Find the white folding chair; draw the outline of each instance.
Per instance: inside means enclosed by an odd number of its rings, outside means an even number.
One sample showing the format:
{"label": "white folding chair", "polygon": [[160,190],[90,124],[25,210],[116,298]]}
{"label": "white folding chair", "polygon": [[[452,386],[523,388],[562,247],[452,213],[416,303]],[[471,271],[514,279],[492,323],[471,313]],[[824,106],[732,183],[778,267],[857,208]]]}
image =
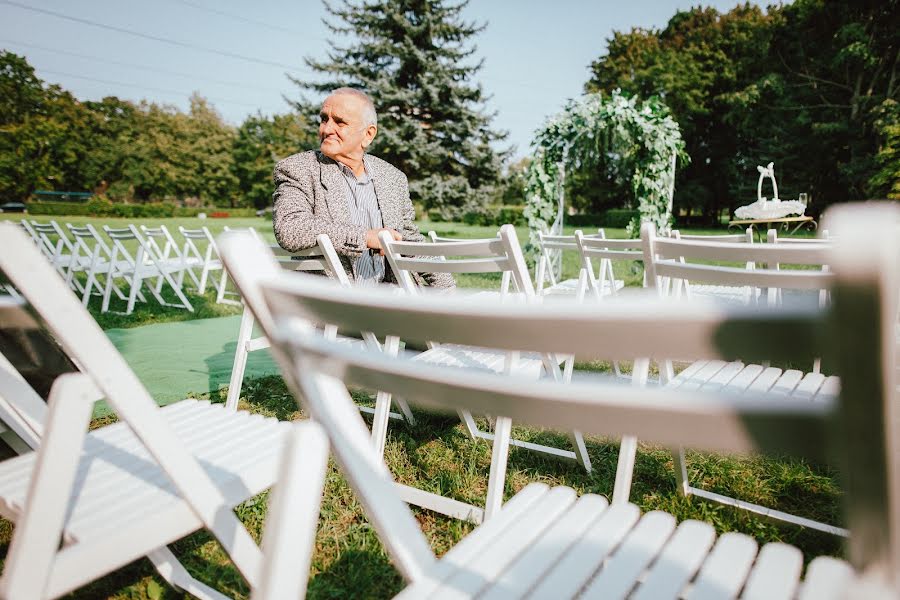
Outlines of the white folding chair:
{"label": "white folding chair", "polygon": [[[891,390],[893,331],[892,312],[897,282],[897,244],[877,222],[878,210],[874,220],[843,212],[841,237],[848,242],[835,257],[835,302],[826,312],[814,307],[754,312],[701,300],[676,304],[650,300],[614,301],[601,313],[586,305],[461,306],[453,298],[398,298],[377,292],[336,289],[328,284],[275,278],[260,282],[279,328],[275,343],[290,388],[327,434],[336,458],[395,565],[408,584],[400,598],[600,597],[645,599],[668,598],[895,598],[900,590],[900,424]],[[495,517],[476,528],[438,560],[410,510],[403,503],[385,465],[367,444],[366,429],[353,408],[346,384],[389,386],[392,392],[432,408],[510,414],[519,421],[563,429],[577,427],[605,437],[631,433],[664,445],[691,445],[718,451],[787,453],[820,460],[827,455],[844,458],[849,527],[848,562],[828,556],[813,559],[805,569],[802,551],[779,541],[760,547],[750,536],[733,533],[718,535],[711,524],[692,520],[681,522],[658,510],[643,515],[635,504],[609,504],[604,497],[534,482],[516,494]],[[455,343],[581,354],[606,360],[645,354],[659,360],[678,353],[714,360],[767,349],[786,358],[828,352],[837,359],[844,384],[838,397],[822,404],[792,398],[734,396],[725,388],[688,392],[663,388],[636,388],[613,383],[569,384],[479,372],[462,379],[453,370],[372,353],[361,354],[309,335],[299,323],[309,319],[423,339],[449,335]],[[306,553],[307,529],[295,542],[267,559],[267,577],[294,590],[307,574],[280,560],[284,554]],[[265,527],[291,539],[274,518]]]}
{"label": "white folding chair", "polygon": [[[140,228],[147,246],[152,250],[161,269],[168,272],[179,287],[184,289],[184,277],[186,272],[195,285],[195,289],[199,289],[199,279],[193,269],[202,267],[203,262],[201,258],[185,255],[165,225],[160,225],[156,227],[149,227],[141,224]],[[157,279],[156,287],[157,291],[161,291],[164,279],[161,274]]]}
{"label": "white folding chair", "polygon": [[[82,295],[82,305],[87,306],[92,295],[103,297],[106,281],[116,270],[112,262],[112,251],[90,222],[81,227],[66,223],[73,240],[73,267],[68,270],[66,282],[71,284],[71,280],[79,271],[87,274]],[[119,299],[127,302],[127,297],[116,282],[114,276],[110,287]],[[137,295],[137,300],[144,302],[145,298],[139,289]],[[127,261],[121,261],[119,267],[127,268]]]}
{"label": "white folding chair", "polygon": [[[597,285],[597,278],[593,276],[593,271],[585,269],[585,261],[581,260],[578,278],[557,281],[553,266],[556,256],[560,256],[565,252],[578,252],[579,248],[574,235],[550,235],[539,232],[538,238],[539,258],[536,267],[536,292],[540,295],[574,295],[579,293],[579,289],[586,284],[587,278],[591,275],[589,282],[600,291],[605,294],[613,293],[624,286],[624,282],[611,276],[607,282],[605,278],[606,272],[606,261],[601,261],[600,268],[600,286]],[[597,233],[582,237],[589,239],[605,239],[605,230],[600,228]],[[549,279],[550,287],[545,287]],[[618,286],[613,290],[612,285]]]}
{"label": "white folding chair", "polygon": [[[101,329],[23,234],[9,225],[0,225],[5,246],[0,256],[0,269],[12,280],[64,350],[83,370],[58,377],[52,388],[38,450],[0,463],[0,513],[16,525],[0,584],[0,598],[51,598],[61,596],[144,555],[148,557],[166,581],[198,598],[220,599],[224,596],[191,577],[166,545],[204,527],[215,536],[246,580],[254,586],[260,573],[261,551],[231,509],[274,484],[284,434],[290,424],[242,412],[234,413],[205,401],[185,400],[160,409]],[[103,397],[119,417],[119,423],[87,432],[94,402]],[[19,402],[23,382],[9,386],[14,377],[0,377],[0,396],[9,403]]]}
{"label": "white folding chair", "polygon": [[67,282],[73,290],[79,293],[83,293],[83,286],[79,280],[68,276],[69,271],[73,269],[78,270],[84,267],[82,263],[76,264],[76,259],[73,254],[73,245],[68,239],[57,222],[52,220],[47,223],[31,222],[32,231],[36,234],[40,242],[39,247],[54,267]]}
{"label": "white folding chair", "polygon": [[[193,307],[180,286],[171,275],[180,271],[179,266],[163,261],[154,248],[143,239],[133,224],[123,228],[114,228],[104,225],[104,231],[113,244],[110,262],[113,266],[113,272],[107,278],[101,312],[108,312],[114,280],[123,277],[129,284],[129,292],[126,311],[122,314],[131,314],[141,288],[146,280],[161,280],[168,284],[180,302],[172,303],[165,300],[161,292],[161,284],[147,284],[147,288],[160,305],[187,309],[193,313]],[[126,246],[126,242],[137,245],[133,256]]]}
{"label": "white folding chair", "polygon": [[[273,331],[267,309],[258,296],[252,294],[245,298],[226,403],[226,408],[237,410],[245,370],[249,354],[254,351],[269,348],[271,343],[266,335],[253,338],[253,329],[258,319],[263,332]],[[317,246],[298,252],[288,252],[276,244],[268,245],[271,257],[283,270],[299,272],[331,272],[340,284],[349,288],[351,284],[327,235],[317,235]],[[389,418],[404,420],[413,425],[416,421],[407,403],[401,399],[395,400],[402,413],[390,411],[391,398],[378,394],[375,408],[359,406],[360,410],[374,415],[373,430],[373,440],[383,446],[379,433]],[[381,351],[381,345],[373,335],[362,331],[363,342],[354,338],[338,337],[336,328],[326,326],[325,334],[346,343],[365,344],[374,351]],[[241,273],[235,273],[233,278],[240,289]],[[258,236],[253,237],[262,241]]]}
{"label": "white folding chair", "polygon": [[[826,270],[782,269],[781,265],[818,266],[827,264],[834,256],[829,246],[766,244],[724,243],[656,237],[652,225],[645,225],[642,230],[648,285],[665,293],[657,281],[666,278],[711,284],[721,288],[729,287],[750,292],[748,304],[781,305],[782,292],[789,291],[792,300],[815,306],[819,306],[819,294],[833,285],[833,275]],[[731,361],[696,361],[672,378],[671,361],[661,370],[668,379],[667,387],[686,391],[699,389],[724,388],[733,393],[763,393],[815,403],[828,402],[837,392],[839,381],[836,376],[827,376],[815,370],[805,373],[796,369],[783,369],[753,362],[745,363],[747,356]],[[705,490],[690,484],[683,447],[673,454],[679,493],[692,495],[780,520],[838,535],[847,535],[844,529]],[[616,481],[622,486],[615,491],[624,498],[628,496],[634,460],[634,448],[626,455],[621,456]],[[738,266],[747,262],[755,264],[754,270]],[[683,359],[677,353],[668,359]]]}
{"label": "white folding chair", "polygon": [[[579,229],[573,234],[574,245],[581,258],[581,276],[577,283],[576,296],[580,301],[588,291],[596,300],[617,294],[624,286],[624,281],[615,277],[613,263],[619,261],[631,262],[643,260],[642,252],[639,241],[631,239],[607,239],[604,232],[601,228],[597,235],[586,236]],[[597,260],[597,268],[593,267]]]}
{"label": "white folding chair", "polygon": [[[182,253],[189,265],[188,269],[192,277],[197,283],[197,291],[201,294],[205,293],[207,283],[211,281],[218,294],[220,284],[210,275],[215,271],[222,271],[224,268],[214,239],[206,226],[195,229],[189,229],[179,225],[179,230],[184,240],[184,244],[182,248]],[[195,272],[196,267],[200,267],[199,279]],[[205,244],[205,249],[201,250],[199,245]]]}
{"label": "white folding chair", "polygon": [[[671,281],[664,281],[663,285],[672,287],[667,293],[679,297],[683,294],[689,298],[697,296],[708,296],[718,300],[743,303],[750,301],[751,290],[746,287],[712,285],[701,283],[692,283],[686,280],[676,279]],[[682,235],[678,229],[671,232],[671,237],[675,239],[682,239],[688,241],[698,241],[712,243],[741,244],[754,244],[754,236],[752,227],[748,227],[744,233],[736,234]],[[745,267],[752,270],[755,266],[752,261],[747,261]]]}
{"label": "white folding chair", "polygon": [[[410,295],[421,293],[410,274],[421,272],[472,273],[509,272],[519,299],[525,302],[538,301],[514,229],[511,225],[503,225],[497,238],[439,243],[395,241],[385,232],[381,232],[380,240],[389,264],[402,288]],[[509,445],[580,462],[587,471],[591,471],[591,464],[582,435],[574,430],[569,434],[574,450],[565,450],[551,446],[511,438],[511,421],[504,415],[497,415],[493,432],[481,431],[471,413],[463,411],[460,416],[471,438],[489,440],[493,443],[491,467],[484,517],[488,518],[499,509],[502,499]],[[526,374],[536,380],[544,371],[553,377],[563,378],[558,367],[559,357],[549,355],[512,353],[486,348],[437,343],[441,340],[428,340],[429,349],[411,359],[420,362],[450,365],[467,369]],[[460,507],[440,497],[426,499],[426,507],[440,512],[458,514]],[[497,303],[516,299],[508,289],[503,288],[495,299]]]}

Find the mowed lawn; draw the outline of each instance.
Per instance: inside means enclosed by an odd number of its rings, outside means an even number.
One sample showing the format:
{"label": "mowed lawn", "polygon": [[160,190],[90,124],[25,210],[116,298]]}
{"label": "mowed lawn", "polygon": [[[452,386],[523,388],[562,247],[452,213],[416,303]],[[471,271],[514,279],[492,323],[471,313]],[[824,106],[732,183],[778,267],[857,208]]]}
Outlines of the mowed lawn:
{"label": "mowed lawn", "polygon": [[[312,598],[388,597],[402,588],[402,581],[389,560],[346,480],[333,464],[328,474],[308,595]],[[734,456],[688,453],[691,481],[713,491],[839,525],[841,494],[835,472],[829,466],[780,457]],[[484,503],[491,450],[486,441],[472,442],[456,419],[420,413],[416,427],[392,421],[385,456],[395,478],[408,484],[470,502]],[[671,456],[665,449],[642,444],[638,455],[631,498],[644,511],[659,509],[674,514],[679,520],[698,519],[712,523],[719,532],[739,531],[755,537],[760,544],[778,540],[798,545],[809,559],[823,553],[841,555],[843,541],[832,536],[768,521],[746,513],[677,494]],[[612,494],[618,448],[617,441],[590,437],[587,444],[595,470],[587,475],[578,465],[513,447],[511,452],[505,493],[508,498],[531,481],[543,481],[552,485],[569,485],[581,493]],[[246,598],[250,591],[213,538],[203,531],[176,543],[173,549],[197,578],[233,597]],[[76,598],[179,598],[183,595],[166,586],[144,558],[72,595]],[[245,381],[242,394],[241,408],[283,419],[305,418],[278,376]],[[99,317],[104,328],[236,313],[237,308],[216,305],[210,292],[204,297],[190,297],[199,310],[193,315],[183,310],[146,306],[130,317]],[[165,219],[129,220],[68,217],[56,221],[118,226],[131,222],[186,227],[208,226],[215,234],[225,225],[237,227],[253,226],[272,240],[271,222],[261,219]],[[436,553],[445,553],[473,526],[423,510],[413,510]],[[262,494],[235,509],[258,541],[264,526],[268,494]],[[433,228],[438,234],[465,237],[492,237],[497,228],[468,226],[454,223],[420,223],[423,233]],[[516,426],[513,433],[521,439],[566,447],[568,439],[563,433]],[[639,286],[643,275],[640,263],[616,265],[616,274],[630,285]],[[461,287],[497,287],[500,277],[459,277]],[[7,521],[0,528],[0,553],[5,557],[13,528]],[[578,260],[568,255],[564,260],[565,276],[576,275]],[[608,371],[608,363],[579,364],[582,370]],[[360,402],[372,402],[373,395],[358,389],[353,393]],[[213,402],[224,402],[225,389],[211,396]],[[624,237],[624,230],[606,230],[609,237]],[[517,229],[521,243],[527,242],[527,228]],[[92,313],[98,317],[99,300],[91,302]],[[105,425],[113,418],[94,421],[93,428]],[[22,215],[0,215],[17,220]]]}

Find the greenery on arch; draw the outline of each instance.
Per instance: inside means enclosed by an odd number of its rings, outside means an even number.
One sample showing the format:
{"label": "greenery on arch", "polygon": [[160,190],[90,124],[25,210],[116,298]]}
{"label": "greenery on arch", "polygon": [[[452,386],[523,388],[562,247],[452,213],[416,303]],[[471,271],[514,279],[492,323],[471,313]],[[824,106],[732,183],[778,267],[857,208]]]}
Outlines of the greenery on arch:
{"label": "greenery on arch", "polygon": [[[679,127],[666,106],[656,98],[643,100],[616,91],[605,98],[599,93],[588,94],[568,103],[564,110],[550,119],[537,134],[533,143],[534,157],[527,175],[525,215],[531,232],[531,244],[535,245],[538,231],[548,232],[554,224],[560,226],[564,206],[563,197],[565,172],[595,168],[603,161],[620,160],[632,174],[631,181],[641,220],[653,222],[659,231],[667,232],[671,225],[671,199],[676,163],[688,161]],[[628,227],[629,235],[638,235],[640,221],[634,220]]]}

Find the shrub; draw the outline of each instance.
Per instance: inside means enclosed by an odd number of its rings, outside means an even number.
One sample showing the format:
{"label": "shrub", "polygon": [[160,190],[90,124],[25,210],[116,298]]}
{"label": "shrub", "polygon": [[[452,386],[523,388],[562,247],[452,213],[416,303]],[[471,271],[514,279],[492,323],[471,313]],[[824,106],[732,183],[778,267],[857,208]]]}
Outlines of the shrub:
{"label": "shrub", "polygon": [[578,227],[598,227],[625,228],[633,218],[639,217],[638,211],[631,209],[611,209],[601,213],[592,213],[578,214],[565,217],[565,224]]}
{"label": "shrub", "polygon": [[[171,203],[158,202],[138,204],[132,204],[114,203],[102,197],[95,197],[84,203],[58,202],[29,202],[27,206],[28,212],[33,215],[62,216],[87,216],[129,218],[135,219],[142,218],[194,217],[211,209],[196,207],[178,207]],[[231,209],[224,215],[235,217],[250,217],[255,216],[255,210],[247,208]]]}

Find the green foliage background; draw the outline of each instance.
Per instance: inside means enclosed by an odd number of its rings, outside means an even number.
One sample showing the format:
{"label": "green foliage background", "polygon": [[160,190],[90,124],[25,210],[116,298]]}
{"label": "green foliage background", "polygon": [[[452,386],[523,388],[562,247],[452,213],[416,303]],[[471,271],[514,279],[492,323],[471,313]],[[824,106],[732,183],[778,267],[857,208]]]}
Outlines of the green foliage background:
{"label": "green foliage background", "polygon": [[[725,13],[700,7],[676,13],[664,28],[616,32],[608,41],[607,52],[592,63],[586,91],[611,92],[618,89],[644,97],[661,96],[680,126],[692,161],[679,173],[674,206],[699,211],[711,221],[721,212],[755,200],[756,165],[775,161],[782,198],[796,198],[800,192],[810,192],[815,213],[831,203],[872,198],[900,198],[900,31],[900,1],[799,0],[763,9],[745,2]],[[610,176],[598,172],[587,179],[609,182]]]}

